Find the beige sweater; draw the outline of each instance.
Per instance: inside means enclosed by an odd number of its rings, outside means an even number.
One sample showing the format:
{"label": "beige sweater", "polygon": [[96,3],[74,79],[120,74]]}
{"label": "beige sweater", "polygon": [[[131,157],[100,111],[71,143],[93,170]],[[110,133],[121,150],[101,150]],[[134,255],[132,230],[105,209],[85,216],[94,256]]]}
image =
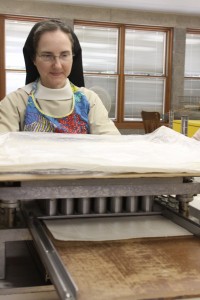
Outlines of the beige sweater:
{"label": "beige sweater", "polygon": [[[23,131],[24,118],[28,97],[29,94],[32,88],[32,83],[7,95],[0,103],[0,132]],[[46,88],[39,83],[37,91],[35,95],[39,107],[45,114],[50,115],[54,117],[63,117],[70,113],[72,106],[72,92],[71,87],[68,80],[65,87],[61,89],[50,89]],[[86,96],[90,104],[89,119],[90,133],[93,134],[114,134],[112,135],[120,134],[113,121],[109,119],[107,110],[105,108],[102,102],[96,93],[88,89],[84,88],[79,88]]]}

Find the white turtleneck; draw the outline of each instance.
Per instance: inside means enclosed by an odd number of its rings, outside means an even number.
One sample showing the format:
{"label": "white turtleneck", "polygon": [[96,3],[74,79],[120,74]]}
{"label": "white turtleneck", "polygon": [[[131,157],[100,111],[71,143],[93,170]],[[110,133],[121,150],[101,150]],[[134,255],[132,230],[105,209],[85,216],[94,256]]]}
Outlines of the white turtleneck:
{"label": "white turtleneck", "polygon": [[[65,116],[70,113],[72,106],[73,91],[72,91],[69,80],[67,78],[66,84],[63,88],[57,89],[51,89],[46,87],[42,85],[40,81],[39,81],[37,86],[37,90],[35,94],[35,98],[39,107],[44,113],[49,115],[62,117]],[[33,87],[33,83],[31,83],[22,88],[23,89],[29,94],[31,91]]]}
{"label": "white turtleneck", "polygon": [[[72,95],[73,93],[70,84],[69,80],[67,78],[66,84],[63,88],[57,89],[51,89],[46,87],[42,85],[40,81],[38,81],[37,88],[37,90],[35,94],[35,97],[39,99],[52,100],[61,100],[72,99]],[[33,83],[31,83],[27,85],[22,88],[29,94],[33,87]]]}

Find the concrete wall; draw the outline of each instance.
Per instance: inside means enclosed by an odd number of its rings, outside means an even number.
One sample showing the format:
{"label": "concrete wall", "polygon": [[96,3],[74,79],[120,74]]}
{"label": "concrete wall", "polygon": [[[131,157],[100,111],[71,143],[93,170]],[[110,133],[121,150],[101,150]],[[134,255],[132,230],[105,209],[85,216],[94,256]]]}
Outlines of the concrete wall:
{"label": "concrete wall", "polygon": [[172,81],[171,102],[176,106],[178,103],[179,96],[183,96],[184,68],[185,44],[185,36],[187,28],[200,28],[200,16],[195,16],[176,14],[169,14],[149,12],[120,9],[116,9],[75,6],[71,5],[47,3],[47,1],[27,0],[0,0],[0,14],[8,14],[32,16],[44,17],[63,18],[70,20],[76,19],[81,20],[122,23],[126,24],[151,25],[174,27],[173,63],[172,74]]}

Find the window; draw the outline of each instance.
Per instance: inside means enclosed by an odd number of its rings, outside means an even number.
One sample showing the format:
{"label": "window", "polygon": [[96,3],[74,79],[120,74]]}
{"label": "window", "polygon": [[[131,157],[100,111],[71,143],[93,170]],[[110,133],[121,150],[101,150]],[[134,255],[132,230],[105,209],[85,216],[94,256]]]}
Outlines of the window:
{"label": "window", "polygon": [[164,113],[165,103],[165,94],[166,78],[165,74],[166,40],[166,32],[130,29],[126,29],[125,34],[125,64],[124,71],[125,75],[124,112],[124,120],[136,120],[141,118],[141,110],[154,111],[158,111],[161,115]]}
{"label": "window", "polygon": [[199,57],[200,49],[200,30],[194,31],[190,30],[187,34],[186,32],[186,38],[185,59],[185,69],[184,90],[184,101],[188,102],[193,103],[197,100],[199,104],[200,102],[200,55]]}
{"label": "window", "polygon": [[23,52],[22,52],[25,41],[30,31],[34,24],[34,22],[25,21],[9,20],[5,20],[5,58],[6,80],[6,94],[17,89],[19,87],[25,85],[25,67],[23,55]]}
{"label": "window", "polygon": [[117,88],[118,84],[117,82],[118,78],[117,74],[118,70],[118,28],[109,27],[93,26],[75,25],[75,32],[78,38],[82,48],[83,62],[84,76],[85,84],[87,88],[99,87],[99,86],[108,92],[111,98],[111,104],[110,117],[116,120],[116,110]]}
{"label": "window", "polygon": [[[199,56],[200,46],[200,30],[189,30],[186,34],[185,55],[185,59],[184,82],[184,92],[183,96],[180,97],[179,102],[179,108],[195,109],[195,110],[199,108],[200,100],[200,60]],[[195,118],[197,117],[196,115]]]}
{"label": "window", "polygon": [[171,74],[171,67],[170,54],[172,36],[172,32],[170,28],[164,28],[156,27],[123,25],[76,21],[74,29],[79,39],[82,48],[83,56],[83,63],[85,82],[87,89],[97,85],[104,89],[111,95],[112,103],[111,110],[109,115],[116,123],[118,127],[125,128],[134,127],[134,124],[138,125],[137,122],[141,122],[141,110],[158,111],[161,115],[168,111],[170,99],[170,94],[169,89]]}

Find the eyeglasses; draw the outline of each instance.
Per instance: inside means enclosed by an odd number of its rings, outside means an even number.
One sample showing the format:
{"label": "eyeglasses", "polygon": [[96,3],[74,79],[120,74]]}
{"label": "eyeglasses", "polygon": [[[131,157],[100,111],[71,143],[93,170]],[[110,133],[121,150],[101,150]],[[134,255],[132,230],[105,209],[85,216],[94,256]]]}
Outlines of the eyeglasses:
{"label": "eyeglasses", "polygon": [[50,63],[55,62],[56,58],[58,57],[61,63],[62,62],[67,62],[71,60],[74,55],[71,53],[63,53],[58,56],[51,54],[40,54],[42,55],[37,54],[37,56],[41,58],[43,62],[45,62]]}

